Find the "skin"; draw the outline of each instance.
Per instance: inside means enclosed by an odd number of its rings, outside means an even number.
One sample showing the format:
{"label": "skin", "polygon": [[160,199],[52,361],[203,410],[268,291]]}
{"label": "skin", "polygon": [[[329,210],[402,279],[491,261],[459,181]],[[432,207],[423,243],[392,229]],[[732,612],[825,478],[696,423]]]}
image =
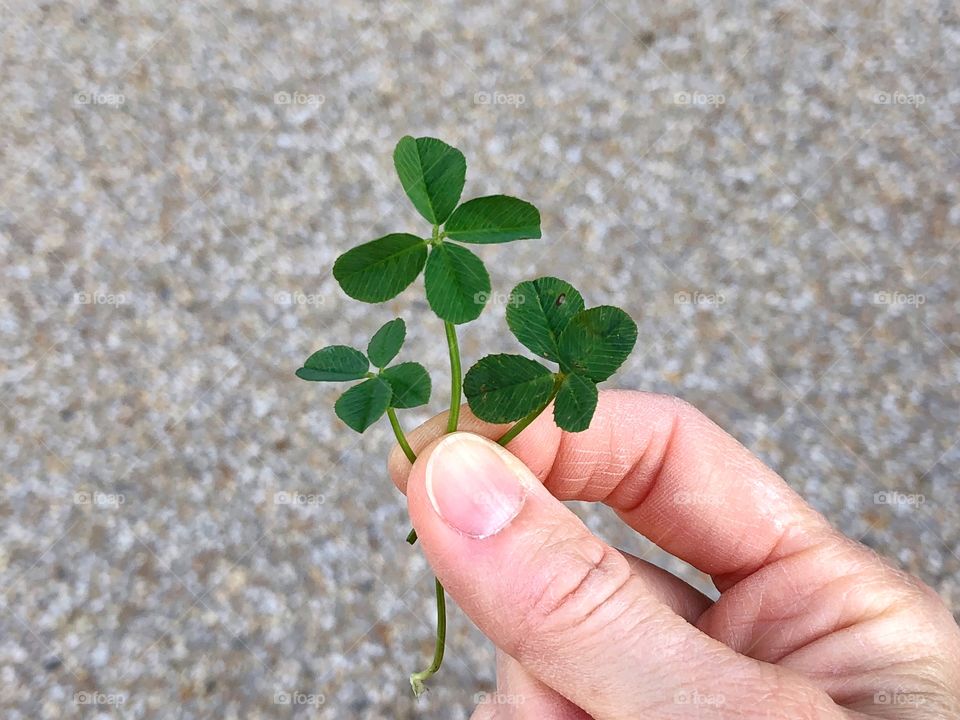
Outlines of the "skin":
{"label": "skin", "polygon": [[[409,512],[426,557],[452,598],[497,647],[498,697],[479,706],[473,718],[527,720],[706,718],[833,720],[855,718],[960,719],[960,629],[940,598],[928,587],[835,530],[771,470],[696,409],[674,398],[634,392],[604,391],[590,429],[573,435],[557,429],[548,411],[503,449],[477,436],[498,437],[508,427],[482,423],[463,408],[459,433],[444,437],[445,414],[411,432],[409,440],[419,456],[413,467],[396,447],[388,461],[392,479],[408,498]],[[711,576],[721,595],[715,602],[663,570],[618,551],[591,534],[561,500],[604,502],[637,532]],[[507,506],[481,502],[468,489],[490,479],[520,488],[520,504],[505,521],[483,517]],[[464,533],[462,516],[448,510],[462,496],[476,501]],[[494,520],[499,524],[490,533],[472,531]]]}

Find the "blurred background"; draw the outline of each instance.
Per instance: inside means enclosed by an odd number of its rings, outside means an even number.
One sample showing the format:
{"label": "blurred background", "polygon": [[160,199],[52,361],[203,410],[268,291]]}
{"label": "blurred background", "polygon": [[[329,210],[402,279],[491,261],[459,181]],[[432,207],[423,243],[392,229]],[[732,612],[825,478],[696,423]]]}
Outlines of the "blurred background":
{"label": "blurred background", "polygon": [[[375,307],[347,300],[329,274],[339,252],[390,231],[425,231],[394,175],[391,152],[402,134],[437,136],[465,151],[469,165],[464,198],[501,191],[529,199],[543,211],[544,240],[478,248],[500,293],[537,274],[559,274],[582,290],[589,304],[622,305],[640,324],[638,349],[610,385],[676,394],[694,403],[760,456],[841,529],[927,581],[960,612],[958,479],[960,406],[960,155],[960,17],[956,3],[838,0],[628,2],[617,0],[503,2],[152,2],[0,0],[0,422],[3,430],[0,511],[0,708],[6,718],[465,718],[495,682],[491,646],[454,607],[445,666],[422,702],[412,701],[406,676],[429,661],[434,635],[433,581],[419,550],[405,545],[406,506],[383,472],[391,437],[386,423],[360,437],[336,420],[331,406],[342,387],[298,382],[292,373],[310,352],[330,342],[361,345],[382,322],[401,314],[411,329],[402,359],[420,359],[433,371],[436,391],[429,407],[402,413],[408,429],[444,407],[447,386],[442,326],[423,301],[422,279],[395,300]],[[577,505],[576,510],[602,536],[707,588],[706,579],[622,529],[604,508]],[[466,366],[490,351],[520,352],[496,304],[460,333]],[[299,494],[297,503],[277,503],[277,493]]]}

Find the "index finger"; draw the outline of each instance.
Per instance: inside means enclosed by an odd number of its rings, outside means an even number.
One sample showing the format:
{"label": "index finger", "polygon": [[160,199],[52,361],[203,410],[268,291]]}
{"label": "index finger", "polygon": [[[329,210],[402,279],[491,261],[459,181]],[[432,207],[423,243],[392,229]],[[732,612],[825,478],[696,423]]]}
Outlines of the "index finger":
{"label": "index finger", "polygon": [[[830,525],[779,477],[738,442],[692,406],[673,397],[630,391],[603,391],[591,426],[581,433],[567,433],[557,428],[547,410],[506,447],[523,461],[557,499],[602,502],[612,507],[627,524],[672,554],[711,575],[721,591],[768,564],[812,546],[835,534]],[[417,452],[444,433],[445,416],[438,416],[411,433],[408,440]],[[499,437],[509,426],[484,424],[464,408],[460,429],[493,438]],[[403,491],[411,464],[395,448],[389,463],[391,477]]]}

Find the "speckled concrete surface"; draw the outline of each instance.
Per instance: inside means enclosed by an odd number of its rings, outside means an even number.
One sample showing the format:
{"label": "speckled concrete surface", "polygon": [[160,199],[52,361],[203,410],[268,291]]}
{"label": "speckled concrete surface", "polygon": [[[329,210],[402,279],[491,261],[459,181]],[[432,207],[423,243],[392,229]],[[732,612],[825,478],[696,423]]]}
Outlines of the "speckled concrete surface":
{"label": "speckled concrete surface", "polygon": [[[327,272],[339,251],[388,231],[420,228],[392,173],[390,150],[402,134],[435,134],[463,148],[470,162],[467,196],[505,190],[534,200],[544,213],[545,240],[482,249],[498,291],[534,274],[559,273],[583,289],[591,304],[614,300],[639,320],[640,349],[615,380],[618,385],[679,394],[699,406],[769,462],[837,525],[924,578],[960,611],[960,515],[957,496],[960,350],[959,17],[953,3],[832,1],[456,3],[260,1],[176,4],[1,0],[0,21],[0,359],[3,493],[0,499],[0,707],[5,718],[467,718],[475,693],[492,688],[492,650],[459,612],[453,610],[447,665],[425,702],[410,700],[406,678],[431,652],[433,600],[428,567],[403,541],[406,511],[382,472],[390,440],[384,427],[359,438],[338,423],[329,408],[338,390],[298,383],[291,371],[312,349],[329,342],[363,342],[383,320],[401,313],[413,326],[409,343],[440,378],[445,361],[439,322],[426,311],[421,284],[381,307],[348,303]],[[462,338],[468,365],[488,350],[514,349],[493,307]],[[596,531],[639,553],[647,548],[598,508],[579,507]],[[300,505],[276,504],[278,491],[309,495]],[[690,571],[655,553],[648,555],[699,583]],[[428,416],[426,410],[405,414],[408,426]],[[442,389],[428,411],[442,409]]]}

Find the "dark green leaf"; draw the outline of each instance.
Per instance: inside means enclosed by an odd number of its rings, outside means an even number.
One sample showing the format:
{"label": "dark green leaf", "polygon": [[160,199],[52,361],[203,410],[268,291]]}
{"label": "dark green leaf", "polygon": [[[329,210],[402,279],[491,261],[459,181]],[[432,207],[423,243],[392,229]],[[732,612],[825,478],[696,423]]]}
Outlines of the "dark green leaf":
{"label": "dark green leaf", "polygon": [[506,312],[507,322],[512,332],[523,345],[538,355],[555,362],[559,362],[557,339],[572,317],[584,309],[584,302],[579,292],[565,281],[552,277],[543,277],[532,281],[522,282],[513,289]]}
{"label": "dark green leaf", "polygon": [[380,377],[388,383],[392,389],[391,406],[395,408],[411,408],[426,404],[429,400],[431,389],[431,382],[428,372],[421,364],[414,362],[405,362],[383,370]]}
{"label": "dark green leaf", "polygon": [[491,288],[489,276],[480,258],[467,249],[451,243],[444,242],[432,248],[426,265],[425,276],[426,295],[431,308],[441,318],[455,324],[463,323],[476,319],[481,313],[489,297]]}
{"label": "dark green leaf", "polygon": [[323,348],[315,352],[305,361],[304,366],[296,371],[296,375],[302,379],[310,381],[347,381],[363,378],[368,370],[369,364],[367,358],[360,351],[348,346],[336,345]]}
{"label": "dark green leaf", "polygon": [[554,418],[557,425],[564,430],[571,432],[580,432],[588,428],[596,408],[598,400],[598,392],[596,384],[591,380],[579,375],[573,374],[565,377],[556,396],[554,404]]}
{"label": "dark green leaf", "polygon": [[541,237],[540,220],[540,213],[532,204],[513,197],[502,195],[493,195],[470,200],[457,207],[447,221],[444,230],[450,239],[470,243],[502,243],[521,239]]}
{"label": "dark green leaf", "polygon": [[460,151],[435,138],[423,137],[415,139],[406,135],[398,142],[394,154],[394,164],[404,190],[420,214],[434,225],[440,225],[449,217],[459,201],[465,181],[466,160]]}
{"label": "dark green leaf", "polygon": [[374,366],[384,368],[394,359],[400,350],[405,340],[406,328],[405,322],[400,317],[386,323],[374,334],[367,348],[367,354]]}
{"label": "dark green leaf", "polygon": [[562,368],[585,376],[596,382],[601,382],[613,374],[631,352],[637,339],[637,327],[633,320],[621,309],[611,306],[599,306],[581,312],[574,316],[559,337],[558,342]]}
{"label": "dark green leaf", "polygon": [[386,412],[391,400],[391,387],[378,376],[367,380],[347,390],[335,403],[335,412],[347,425],[358,432],[363,432]]}
{"label": "dark green leaf", "polygon": [[372,303],[385,301],[396,296],[415,279],[423,268],[427,257],[427,245],[423,239],[410,234],[399,233],[388,235],[353,248],[340,256],[334,264],[332,273],[348,296],[359,300]]}
{"label": "dark green leaf", "polygon": [[538,362],[518,355],[498,354],[484,357],[467,372],[463,385],[464,393],[474,414],[481,419],[490,422],[508,422],[518,420],[546,404],[551,394],[554,382],[553,374]]}

